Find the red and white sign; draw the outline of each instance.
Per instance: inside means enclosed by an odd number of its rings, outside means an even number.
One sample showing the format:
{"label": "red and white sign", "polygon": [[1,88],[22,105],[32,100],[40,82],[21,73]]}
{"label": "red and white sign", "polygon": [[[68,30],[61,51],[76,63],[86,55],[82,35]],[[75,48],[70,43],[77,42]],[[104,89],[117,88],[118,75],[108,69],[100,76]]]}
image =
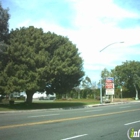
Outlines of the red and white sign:
{"label": "red and white sign", "polygon": [[112,77],[107,77],[105,82],[106,94],[107,95],[114,95],[114,78]]}
{"label": "red and white sign", "polygon": [[106,95],[114,95],[114,89],[106,89]]}
{"label": "red and white sign", "polygon": [[114,87],[114,83],[106,83],[105,86],[106,89],[113,89]]}
{"label": "red and white sign", "polygon": [[114,83],[114,78],[113,77],[110,77],[106,78],[106,83]]}

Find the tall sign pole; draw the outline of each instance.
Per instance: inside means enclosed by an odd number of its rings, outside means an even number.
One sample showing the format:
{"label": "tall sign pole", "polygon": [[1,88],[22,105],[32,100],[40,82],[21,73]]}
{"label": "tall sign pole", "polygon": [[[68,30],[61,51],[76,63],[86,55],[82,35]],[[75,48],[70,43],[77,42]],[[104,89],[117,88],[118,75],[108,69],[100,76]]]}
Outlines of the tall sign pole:
{"label": "tall sign pole", "polygon": [[100,104],[102,104],[102,79],[100,79]]}
{"label": "tall sign pole", "polygon": [[[118,43],[125,43],[122,41],[120,42],[115,42],[108,45],[99,51],[100,52],[101,52],[110,46],[111,46]],[[102,82],[100,78],[100,102],[102,105]]]}

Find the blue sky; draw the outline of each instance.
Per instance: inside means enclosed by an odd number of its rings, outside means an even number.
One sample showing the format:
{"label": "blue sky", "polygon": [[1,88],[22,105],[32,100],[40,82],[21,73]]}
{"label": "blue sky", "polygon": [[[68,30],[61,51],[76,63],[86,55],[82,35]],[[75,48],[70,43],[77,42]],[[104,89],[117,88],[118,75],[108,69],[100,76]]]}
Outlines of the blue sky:
{"label": "blue sky", "polygon": [[[14,28],[13,29],[25,26],[26,27],[32,25],[39,28],[43,28],[44,32],[50,31],[60,35],[66,36],[76,45],[79,50],[84,61],[84,69],[86,73],[86,76],[88,76],[94,81],[98,81],[100,77],[100,73],[102,69],[106,68],[110,70],[116,66],[127,60],[135,60],[140,61],[140,8],[140,0],[32,0],[1,0],[2,6],[5,8],[9,7],[9,12],[11,16],[9,21],[9,25],[10,29]],[[104,51],[100,52],[99,51],[108,45],[115,42],[119,42],[112,45],[105,49]],[[120,41],[124,41],[124,43],[119,43]]]}

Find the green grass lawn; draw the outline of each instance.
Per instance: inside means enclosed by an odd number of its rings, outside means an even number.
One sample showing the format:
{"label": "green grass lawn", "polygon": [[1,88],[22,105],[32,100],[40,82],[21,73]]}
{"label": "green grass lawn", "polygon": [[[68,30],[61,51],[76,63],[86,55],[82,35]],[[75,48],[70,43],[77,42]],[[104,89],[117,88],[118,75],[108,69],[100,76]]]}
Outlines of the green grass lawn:
{"label": "green grass lawn", "polygon": [[42,109],[57,108],[67,108],[65,109],[72,107],[83,106],[91,104],[95,104],[99,103],[99,100],[87,99],[73,99],[69,101],[67,100],[59,100],[51,101],[43,100],[39,100],[33,101],[33,103],[29,105],[23,102],[24,101],[18,102],[20,101],[16,102],[15,103],[14,105],[10,105],[7,103],[0,104],[0,111],[21,110],[25,110],[38,109]]}
{"label": "green grass lawn", "polygon": [[[93,104],[99,104],[100,102],[99,100],[89,99],[79,99],[65,100],[61,100],[63,99],[59,100],[52,101],[46,100],[33,100],[33,103],[28,105],[29,104],[24,103],[24,101],[15,101],[15,104],[14,105],[10,105],[8,102],[8,101],[4,103],[0,103],[0,111],[21,110],[42,109],[59,108],[64,108],[66,109],[71,107],[75,107],[88,105]],[[135,100],[131,98],[127,98],[123,99],[123,100],[119,98],[115,98],[114,101],[114,102],[129,101]]]}

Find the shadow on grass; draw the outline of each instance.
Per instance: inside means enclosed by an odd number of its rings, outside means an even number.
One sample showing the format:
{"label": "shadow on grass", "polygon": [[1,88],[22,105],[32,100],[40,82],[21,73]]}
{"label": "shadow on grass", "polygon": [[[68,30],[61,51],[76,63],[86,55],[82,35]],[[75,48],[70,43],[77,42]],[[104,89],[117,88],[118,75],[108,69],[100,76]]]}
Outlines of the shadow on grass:
{"label": "shadow on grass", "polygon": [[25,110],[38,109],[42,109],[57,108],[62,108],[67,109],[77,107],[75,108],[79,107],[83,107],[88,104],[84,103],[74,102],[49,102],[47,103],[34,103],[30,104],[22,103],[17,103],[12,105],[8,104],[0,104],[0,111],[7,110]]}

